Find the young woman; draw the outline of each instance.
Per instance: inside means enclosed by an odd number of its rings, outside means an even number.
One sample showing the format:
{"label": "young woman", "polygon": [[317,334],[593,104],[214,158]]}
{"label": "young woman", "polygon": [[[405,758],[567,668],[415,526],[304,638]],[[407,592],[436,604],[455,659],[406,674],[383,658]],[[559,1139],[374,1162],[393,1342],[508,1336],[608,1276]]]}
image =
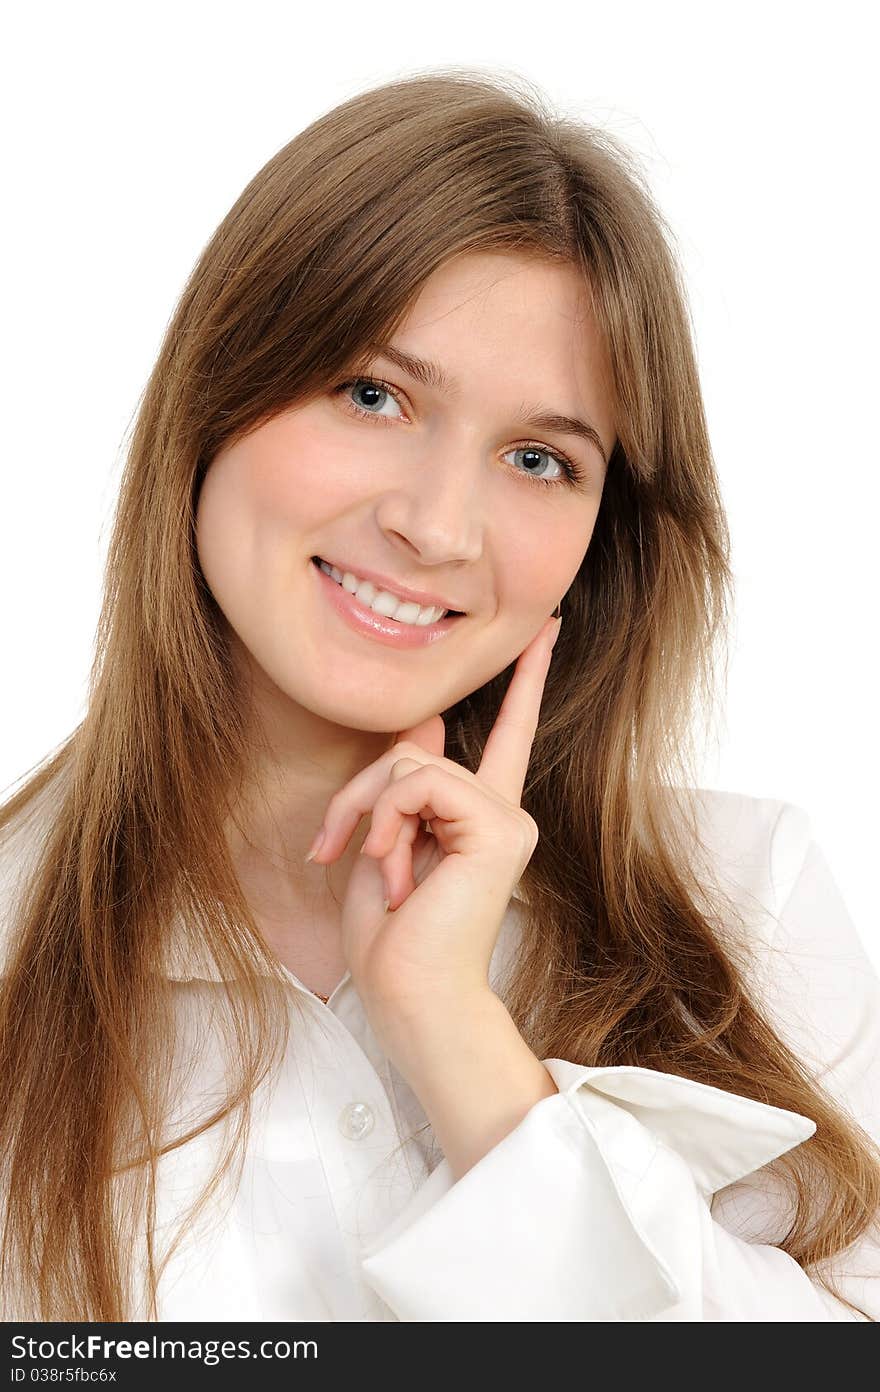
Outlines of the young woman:
{"label": "young woman", "polygon": [[258,172],[210,240],[179,301],[140,408],[108,558],[106,598],[85,719],[2,808],[3,934],[0,1057],[4,1318],[52,1320],[875,1320],[880,1312],[878,1078],[880,989],[803,812],[791,803],[694,788],[694,698],[710,693],[731,589],[726,526],[709,444],[684,291],[668,232],[632,159],[606,133],[552,114],[538,93],[459,71],[435,71],[371,89],[320,118]]}

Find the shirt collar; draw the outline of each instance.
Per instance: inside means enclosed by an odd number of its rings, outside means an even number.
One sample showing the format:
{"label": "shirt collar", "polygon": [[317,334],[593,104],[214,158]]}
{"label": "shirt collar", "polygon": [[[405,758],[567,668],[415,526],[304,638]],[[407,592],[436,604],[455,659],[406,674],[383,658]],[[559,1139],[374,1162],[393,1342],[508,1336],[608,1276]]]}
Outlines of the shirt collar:
{"label": "shirt collar", "polygon": [[[191,941],[179,914],[174,917],[163,950],[161,972],[167,979],[180,982],[195,980],[219,982],[234,979],[221,973],[206,947],[200,943]],[[506,910],[491,961],[489,978],[490,985],[494,988],[508,968],[519,936],[522,912],[527,901],[517,887],[514,892]],[[268,971],[259,966],[258,974],[268,976]]]}

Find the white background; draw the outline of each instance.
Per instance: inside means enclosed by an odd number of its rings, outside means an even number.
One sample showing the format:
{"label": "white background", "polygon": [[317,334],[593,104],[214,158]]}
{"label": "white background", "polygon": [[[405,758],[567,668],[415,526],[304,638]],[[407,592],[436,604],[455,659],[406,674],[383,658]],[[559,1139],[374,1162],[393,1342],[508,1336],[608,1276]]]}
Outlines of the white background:
{"label": "white background", "polygon": [[732,534],[737,590],[729,685],[718,747],[707,749],[701,785],[784,799],[805,807],[863,940],[880,965],[880,928],[876,906],[876,608],[878,229],[875,209],[877,128],[870,5],[626,3],[484,3],[402,4],[156,3],[148,5],[30,4],[7,16],[1,105],[6,212],[0,224],[4,273],[3,448],[0,494],[4,669],[0,730],[0,797],[82,718],[110,524],[128,432],[175,299],[202,247],[248,180],[274,152],[319,115],[360,90],[416,69],[448,64],[504,71],[537,82],[559,109],[608,128],[635,149],[678,240],[689,288],[710,428]]}

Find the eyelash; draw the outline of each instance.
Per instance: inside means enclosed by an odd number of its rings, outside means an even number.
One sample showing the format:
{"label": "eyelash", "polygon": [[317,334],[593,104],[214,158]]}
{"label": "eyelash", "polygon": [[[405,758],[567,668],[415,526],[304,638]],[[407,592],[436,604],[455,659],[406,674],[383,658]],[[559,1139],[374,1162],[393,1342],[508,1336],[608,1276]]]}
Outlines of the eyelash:
{"label": "eyelash", "polygon": [[[550,480],[540,478],[536,475],[522,474],[530,481],[546,488],[557,487],[564,484],[574,487],[584,483],[584,476],[580,468],[565,455],[533,442],[512,447],[519,450],[533,449],[545,453],[560,464],[564,471],[564,477]],[[353,385],[366,384],[378,387],[389,394],[403,410],[403,405],[398,391],[388,383],[380,379],[366,376],[360,376],[341,383],[333,389],[333,395],[340,395]],[[378,416],[353,402],[347,396],[344,400],[345,407],[354,415],[387,424],[393,424],[392,420],[385,416]]]}

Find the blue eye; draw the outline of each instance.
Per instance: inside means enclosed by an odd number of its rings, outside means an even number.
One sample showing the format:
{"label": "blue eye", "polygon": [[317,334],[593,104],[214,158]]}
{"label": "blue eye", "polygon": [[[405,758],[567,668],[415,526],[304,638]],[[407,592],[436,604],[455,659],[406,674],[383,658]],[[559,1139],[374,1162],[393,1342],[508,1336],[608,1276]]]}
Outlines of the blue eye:
{"label": "blue eye", "polygon": [[[387,397],[400,405],[398,398],[389,386],[367,378],[358,378],[342,384],[337,390],[341,392],[350,387],[355,387],[362,391]],[[390,418],[377,411],[369,410],[357,403],[346,397],[346,404],[352,409],[362,415],[369,415],[384,421]]]}
{"label": "blue eye", "polygon": [[[390,384],[368,377],[358,377],[344,382],[335,387],[332,394],[343,397],[343,403],[349,412],[363,419],[369,419],[384,425],[394,424],[399,418],[370,410],[354,401],[348,394],[349,388],[355,387],[370,393],[388,397],[401,407],[401,403],[397,391]],[[584,476],[580,468],[566,456],[557,451],[551,451],[545,446],[535,443],[529,443],[515,447],[507,452],[517,455],[546,456],[558,463],[563,472],[560,478],[546,479],[531,473],[515,470],[519,474],[544,487],[554,487],[564,483],[574,487],[584,482]]]}
{"label": "blue eye", "polygon": [[[577,478],[574,468],[564,457],[556,453],[551,452],[542,446],[530,445],[516,447],[510,452],[516,455],[530,455],[534,458],[538,458],[543,455],[559,464],[563,471],[566,478],[570,481]],[[534,474],[528,473],[527,476],[537,482],[550,486],[562,480],[556,479],[546,479]]]}

